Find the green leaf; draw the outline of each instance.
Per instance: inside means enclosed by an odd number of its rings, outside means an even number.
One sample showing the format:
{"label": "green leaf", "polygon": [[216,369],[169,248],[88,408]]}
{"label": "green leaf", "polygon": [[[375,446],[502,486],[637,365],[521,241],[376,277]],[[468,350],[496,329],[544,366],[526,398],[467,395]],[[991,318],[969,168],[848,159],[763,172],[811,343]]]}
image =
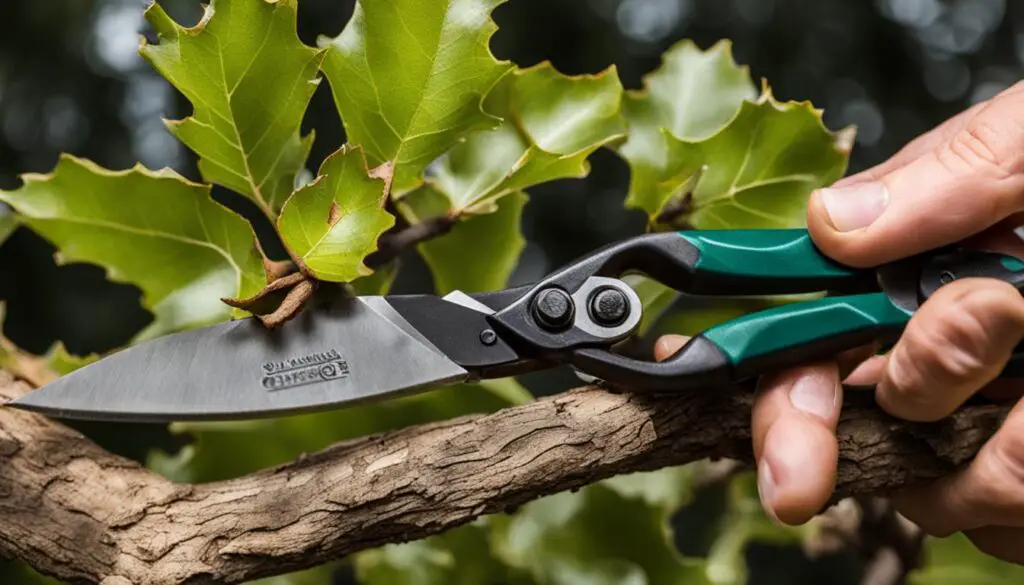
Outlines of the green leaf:
{"label": "green leaf", "polygon": [[7,206],[0,204],[0,246],[10,236],[17,227],[17,218]]}
{"label": "green leaf", "polygon": [[550,63],[544,63],[518,74],[511,98],[511,108],[519,123],[532,142],[545,152],[563,155],[571,155],[594,149],[625,134],[626,126],[621,111],[623,89],[614,66],[596,75],[566,76],[556,71]]}
{"label": "green leaf", "polygon": [[453,214],[493,212],[493,202],[504,196],[543,182],[566,178],[582,178],[589,173],[588,157],[597,149],[625,135],[625,122],[621,115],[622,88],[614,66],[596,75],[567,76],[557,72],[549,62],[524,70],[517,70],[505,77],[486,99],[485,108],[505,119],[496,129],[475,132],[445,155],[428,170],[428,182],[448,197]]}
{"label": "green leaf", "polygon": [[18,585],[61,585],[65,582],[45,576],[36,571],[26,563],[15,560],[0,560],[0,582],[7,584]]}
{"label": "green leaf", "polygon": [[346,146],[325,159],[320,169],[318,178],[295,192],[285,205],[278,220],[278,231],[297,263],[322,281],[349,282],[372,272],[363,262],[364,257],[376,250],[378,237],[394,225],[395,218],[382,207],[387,195],[387,178],[371,178],[361,148]]}
{"label": "green leaf", "polygon": [[500,78],[510,70],[510,63],[495,60],[487,45],[496,28],[489,13],[505,0],[400,0],[360,2],[341,35],[334,39],[320,38],[320,45],[328,48],[323,66],[350,142],[363,146],[374,166],[390,160],[395,165],[395,193],[400,196],[418,184],[424,168],[473,130],[495,127],[501,120],[483,111],[480,103]]}
{"label": "green leaf", "polygon": [[668,137],[673,136],[680,139],[701,139],[713,134],[732,118],[744,100],[754,99],[757,95],[747,67],[736,66],[731,53],[731,43],[723,40],[704,52],[689,40],[682,40],[665,53],[661,67],[644,78],[645,92],[628,92],[622,109],[629,124],[628,138],[618,151],[631,167],[631,178],[626,207],[643,209],[653,216],[661,210],[664,202],[657,185],[673,173],[668,156]]}
{"label": "green leaf", "polygon": [[320,566],[313,569],[257,580],[250,582],[250,585],[330,585],[334,584],[333,575],[335,568],[334,563]]}
{"label": "green leaf", "polygon": [[669,137],[669,166],[675,174],[660,185],[662,206],[678,193],[679,186],[696,183],[692,193],[693,212],[686,219],[699,229],[776,228],[804,226],[807,198],[814,189],[830,184],[843,175],[849,155],[841,146],[840,140],[823,125],[820,112],[807,103],[778,103],[767,90],[757,102],[744,102],[735,118],[715,135],[700,141],[684,141]]}
{"label": "green leaf", "polygon": [[176,24],[156,2],[150,4],[145,16],[158,34],[159,44],[142,46],[140,53],[194,105],[194,116],[167,124],[171,131],[200,156],[199,168],[204,178],[248,196],[273,217],[295,187],[300,170],[304,167],[314,136],[300,137],[300,125],[308,103],[319,82],[318,71],[324,53],[301,43],[296,34],[297,0],[213,0],[198,25],[189,29]]}
{"label": "green leaf", "polygon": [[659,321],[665,313],[675,302],[680,297],[679,292],[651,278],[637,274],[629,274],[622,278],[637,293],[643,308],[643,315],[637,331],[638,335],[646,335]]}
{"label": "green leaf", "polygon": [[381,295],[386,295],[393,284],[399,270],[399,262],[395,260],[386,265],[376,269],[373,273],[367,276],[361,277],[350,283],[353,294],[358,296]]}
{"label": "green leaf", "polygon": [[98,360],[100,356],[95,354],[91,354],[86,356],[78,356],[70,354],[62,342],[58,341],[50,349],[45,357],[48,368],[58,375],[63,376]]}
{"label": "green leaf", "polygon": [[[418,250],[430,268],[434,278],[435,290],[441,295],[456,290],[467,292],[483,292],[496,290],[505,287],[509,277],[516,266],[525,242],[520,232],[522,211],[529,198],[524,192],[517,192],[499,201],[497,212],[468,218],[457,222],[449,233],[420,244]],[[412,223],[447,213],[447,199],[435,189],[424,187],[404,198],[398,204],[399,210]]]}
{"label": "green leaf", "polygon": [[694,495],[693,483],[695,478],[708,463],[701,461],[686,465],[666,468],[650,472],[640,472],[615,476],[601,482],[602,485],[616,492],[624,498],[641,500],[654,509],[660,512],[666,520],[681,507],[692,502]]}
{"label": "green leaf", "polygon": [[[494,553],[510,566],[528,571],[538,583],[554,585],[573,585],[587,583],[633,583],[655,585],[698,585],[707,582],[702,561],[681,556],[674,546],[668,520],[676,505],[687,497],[685,485],[678,485],[681,495],[671,495],[672,486],[687,475],[679,470],[666,470],[586,487],[576,493],[564,492],[526,504],[511,516],[490,516]],[[661,485],[644,486],[643,481]]]}
{"label": "green leaf", "polygon": [[355,565],[358,581],[363,585],[478,585],[492,583],[514,583],[509,568],[492,558],[485,523],[479,522],[454,529],[433,537],[407,543],[387,545],[358,554],[355,558]]}
{"label": "green leaf", "polygon": [[529,398],[529,393],[510,380],[494,381],[447,387],[425,393],[372,404],[296,416],[234,422],[184,422],[171,424],[171,432],[194,435],[195,443],[174,456],[156,451],[151,453],[148,463],[153,470],[177,481],[202,482],[227,479],[290,461],[303,454],[319,451],[339,441],[438,420],[446,420],[473,413],[492,412]]}
{"label": "green leaf", "polygon": [[63,155],[51,175],[24,175],[24,185],[16,191],[0,192],[0,199],[14,207],[25,224],[58,247],[61,262],[89,262],[106,268],[111,279],[140,287],[144,306],[155,314],[156,320],[136,339],[227,320],[233,311],[219,299],[244,293],[265,279],[250,226],[244,219],[210,199],[210,187],[192,183],[167,168],[156,172],[138,166],[126,171],[108,171],[86,160]]}
{"label": "green leaf", "polygon": [[1009,585],[1024,582],[1024,567],[1002,561],[979,551],[961,532],[946,538],[927,538],[925,545],[925,564],[923,568],[911,573],[909,577],[909,585]]}

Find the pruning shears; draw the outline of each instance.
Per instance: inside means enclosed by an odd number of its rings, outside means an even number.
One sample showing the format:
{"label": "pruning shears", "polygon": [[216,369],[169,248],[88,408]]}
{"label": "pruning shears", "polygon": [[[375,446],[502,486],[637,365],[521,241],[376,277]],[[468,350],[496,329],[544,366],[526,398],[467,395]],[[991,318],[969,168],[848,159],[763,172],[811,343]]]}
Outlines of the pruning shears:
{"label": "pruning shears", "polygon": [[[834,356],[845,350],[897,338],[914,312],[941,286],[964,277],[992,277],[1024,289],[1024,262],[1012,256],[952,246],[870,269],[851,268],[832,261],[816,248],[806,229],[661,232],[642,235],[601,248],[531,284],[488,293],[346,297],[305,309],[294,319],[271,330],[252,317],[160,337],[116,352],[15,400],[9,405],[61,418],[140,421],[221,420],[275,416],[335,408],[429,390],[446,385],[516,375],[566,364],[583,376],[632,391],[672,392],[722,388],[777,369]],[[644,361],[615,351],[621,343],[635,337],[644,312],[639,296],[621,277],[637,271],[687,295],[752,296],[827,293],[817,298],[780,305],[710,327],[665,361]],[[1016,357],[1002,374],[1015,376],[1022,369]]]}

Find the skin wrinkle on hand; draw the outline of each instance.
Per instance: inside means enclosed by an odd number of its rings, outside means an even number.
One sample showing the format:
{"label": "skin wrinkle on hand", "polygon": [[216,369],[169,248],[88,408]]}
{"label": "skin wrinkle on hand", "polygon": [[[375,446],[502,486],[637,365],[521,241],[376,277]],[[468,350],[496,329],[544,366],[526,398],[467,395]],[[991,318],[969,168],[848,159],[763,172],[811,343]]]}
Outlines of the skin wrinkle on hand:
{"label": "skin wrinkle on hand", "polygon": [[[486,415],[475,415],[349,440],[290,463],[230,480],[198,485],[176,485],[136,464],[106,452],[75,431],[39,415],[0,408],[0,441],[16,443],[18,449],[0,448],[0,510],[8,520],[0,525],[0,553],[25,560],[39,571],[67,580],[115,584],[234,583],[306,569],[381,544],[420,539],[470,522],[481,515],[500,512],[532,500],[620,474],[657,469],[714,457],[751,461],[749,419],[752,396],[748,390],[667,396],[617,393],[586,386]],[[852,396],[839,424],[841,450],[837,500],[855,492],[874,493],[938,477],[964,464],[1000,425],[1007,410],[997,406],[969,406],[940,423],[916,424],[894,420],[863,396]],[[0,370],[0,396],[18,396],[30,388]],[[552,431],[561,425],[571,439],[552,450]],[[353,472],[378,462],[376,474]],[[40,487],[59,483],[60,497]],[[54,536],[75,533],[74,543]],[[524,456],[510,458],[510,449]]]}

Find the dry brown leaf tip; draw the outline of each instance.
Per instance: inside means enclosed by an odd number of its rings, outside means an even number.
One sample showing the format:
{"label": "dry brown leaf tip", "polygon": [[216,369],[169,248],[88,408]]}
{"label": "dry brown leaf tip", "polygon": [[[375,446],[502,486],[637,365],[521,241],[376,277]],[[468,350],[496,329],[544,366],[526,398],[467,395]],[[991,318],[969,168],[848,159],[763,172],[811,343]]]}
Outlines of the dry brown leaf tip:
{"label": "dry brown leaf tip", "polygon": [[291,288],[278,308],[273,313],[257,316],[267,328],[276,328],[297,316],[305,304],[316,291],[318,282],[314,280],[304,279]]}
{"label": "dry brown leaf tip", "polygon": [[255,295],[247,298],[222,298],[222,301],[230,306],[247,311],[258,317],[263,324],[269,328],[274,328],[295,317],[316,290],[319,282],[300,271],[275,279]]}

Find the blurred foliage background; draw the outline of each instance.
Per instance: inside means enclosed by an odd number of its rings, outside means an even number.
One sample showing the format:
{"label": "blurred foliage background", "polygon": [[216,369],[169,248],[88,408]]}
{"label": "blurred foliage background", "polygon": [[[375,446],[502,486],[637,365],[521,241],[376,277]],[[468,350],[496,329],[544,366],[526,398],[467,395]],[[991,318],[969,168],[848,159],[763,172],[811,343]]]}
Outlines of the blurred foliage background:
{"label": "blurred foliage background", "polygon": [[[995,0],[511,0],[494,13],[500,28],[491,45],[496,56],[526,67],[548,59],[563,73],[597,72],[614,63],[627,88],[640,88],[642,76],[658,67],[661,53],[681,38],[691,38],[704,48],[723,38],[731,39],[736,60],[770,81],[778,99],[810,100],[825,111],[825,123],[834,130],[853,123],[859,130],[851,161],[851,173],[883,160],[915,136],[974,103],[986,99],[1021,78],[1024,71],[1024,1]],[[179,118],[189,114],[189,103],[137,56],[139,34],[148,34],[143,17],[145,0],[14,0],[0,3],[5,32],[0,37],[0,189],[17,189],[21,172],[50,172],[62,151],[89,158],[109,168],[126,168],[139,161],[152,168],[167,166],[198,180],[193,155],[165,130],[160,117]],[[28,351],[43,352],[59,339],[75,354],[97,353],[122,345],[150,319],[138,305],[138,290],[108,282],[99,268],[84,265],[56,266],[52,248],[26,229],[19,229],[0,249],[0,298],[7,306],[4,334]],[[549,183],[533,190],[522,224],[528,244],[512,281],[526,283],[599,245],[641,232],[645,217],[621,208],[629,177],[625,163],[607,150],[597,151],[589,178]],[[805,560],[799,551],[755,545],[746,552],[756,582],[818,582],[855,583],[859,578],[847,559]],[[327,85],[322,83],[307,113],[305,127],[317,129],[317,140],[307,168],[313,170],[345,140]],[[173,451],[175,439],[160,427],[119,427],[115,430],[83,426],[108,447],[141,461],[154,445]],[[319,34],[337,35],[352,12],[351,0],[300,0],[299,37],[312,46]],[[431,291],[430,274],[412,252],[407,256],[394,292]],[[537,395],[560,391],[575,383],[571,375],[561,372],[526,377],[522,382]],[[196,22],[201,11],[198,0],[164,0],[160,3],[181,23]],[[701,500],[685,509],[677,524],[689,527],[688,539],[716,502]],[[241,207],[245,202],[217,187],[214,195]]]}

